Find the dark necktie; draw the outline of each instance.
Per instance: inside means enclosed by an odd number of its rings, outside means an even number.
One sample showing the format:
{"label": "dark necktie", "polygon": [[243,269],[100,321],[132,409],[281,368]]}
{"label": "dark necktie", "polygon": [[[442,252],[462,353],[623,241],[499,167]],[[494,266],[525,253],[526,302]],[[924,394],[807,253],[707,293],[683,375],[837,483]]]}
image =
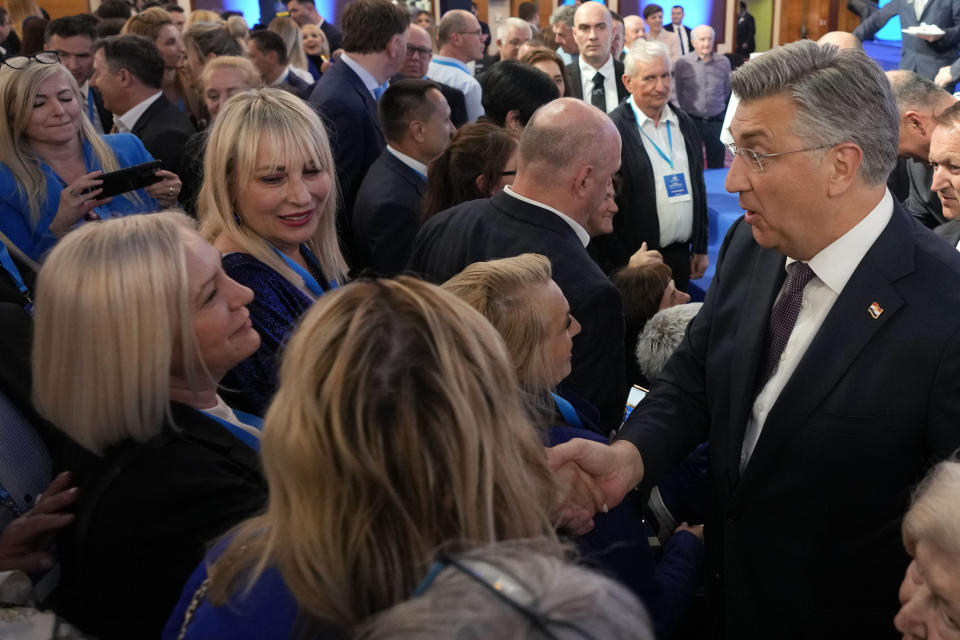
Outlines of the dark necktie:
{"label": "dark necktie", "polygon": [[764,385],[776,371],[782,354],[795,324],[801,307],[803,291],[806,285],[815,274],[807,263],[795,262],[787,267],[788,274],[785,281],[782,294],[774,306],[769,320],[766,345],[766,357],[758,390],[762,389]]}
{"label": "dark necktie", "polygon": [[598,71],[593,78],[593,88],[591,92],[591,104],[606,113],[606,101],[604,85],[604,76]]}

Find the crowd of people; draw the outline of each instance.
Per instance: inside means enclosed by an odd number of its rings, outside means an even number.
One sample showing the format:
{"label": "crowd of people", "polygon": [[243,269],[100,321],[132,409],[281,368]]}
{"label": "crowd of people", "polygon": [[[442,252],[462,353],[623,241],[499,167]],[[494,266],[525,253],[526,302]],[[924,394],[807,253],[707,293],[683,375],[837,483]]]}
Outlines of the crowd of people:
{"label": "crowd of people", "polygon": [[[530,1],[492,30],[472,11],[412,12],[387,0],[351,0],[334,26],[310,0],[289,0],[286,12],[250,29],[242,15],[108,0],[93,13],[50,19],[30,0],[10,0],[0,26],[0,324],[0,573],[3,598],[8,575],[28,575],[16,603],[52,611],[70,638],[664,638],[953,637],[960,622],[960,296],[947,285],[960,271],[960,105],[943,88],[907,69],[885,74],[858,47],[798,41],[743,63],[753,47],[752,19],[741,1],[736,54],[717,54],[711,25],[684,26],[684,7],[647,4],[639,15],[621,17],[596,1],[561,7],[544,21]],[[707,273],[709,229],[704,171],[722,166],[746,214],[727,231],[705,302],[690,303],[689,284]],[[739,101],[727,132],[721,131],[731,94]]]}

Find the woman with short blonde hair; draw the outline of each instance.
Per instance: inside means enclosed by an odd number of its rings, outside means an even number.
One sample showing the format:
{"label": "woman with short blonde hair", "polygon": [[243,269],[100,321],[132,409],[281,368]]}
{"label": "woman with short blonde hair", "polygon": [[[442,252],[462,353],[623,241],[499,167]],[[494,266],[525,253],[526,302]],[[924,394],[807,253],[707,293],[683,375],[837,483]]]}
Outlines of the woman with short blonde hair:
{"label": "woman with short blonde hair", "polygon": [[[310,624],[298,628],[305,637],[316,637],[316,629],[325,626],[348,630],[375,613],[409,598],[427,574],[438,547],[460,552],[500,540],[539,538],[546,548],[559,549],[548,512],[557,495],[540,444],[524,413],[505,347],[494,329],[474,309],[434,285],[401,275],[395,279],[358,280],[320,299],[306,315],[290,342],[281,369],[281,386],[265,420],[262,455],[271,495],[265,515],[248,520],[232,536],[226,548],[216,548],[188,582],[164,634],[171,639],[186,626],[185,638],[231,637],[231,626],[257,625],[277,609],[289,613],[270,627],[275,638],[290,637],[295,617]],[[195,596],[209,569],[208,596]],[[192,618],[184,616],[191,600],[201,604]]]}
{"label": "woman with short blonde hair", "polygon": [[291,70],[307,83],[311,84],[315,81],[308,67],[308,61],[303,46],[301,30],[299,25],[291,18],[284,16],[273,18],[269,25],[269,30],[281,36],[285,45]]}

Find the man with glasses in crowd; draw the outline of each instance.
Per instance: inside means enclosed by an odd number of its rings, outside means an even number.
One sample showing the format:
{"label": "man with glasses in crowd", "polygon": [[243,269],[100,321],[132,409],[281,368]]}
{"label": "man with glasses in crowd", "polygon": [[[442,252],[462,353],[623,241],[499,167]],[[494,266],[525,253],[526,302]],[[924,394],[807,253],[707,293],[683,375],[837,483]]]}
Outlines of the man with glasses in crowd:
{"label": "man with glasses in crowd", "polygon": [[429,64],[428,75],[430,79],[456,88],[464,94],[467,111],[467,119],[471,122],[484,114],[481,99],[481,87],[467,64],[480,60],[484,53],[484,38],[477,18],[470,11],[458,10],[450,10],[441,18],[438,31],[439,54],[434,56]]}
{"label": "man with glasses in crowd", "polygon": [[892,638],[897,589],[909,561],[900,538],[900,522],[912,489],[933,462],[951,455],[960,444],[960,289],[960,253],[914,221],[886,190],[885,179],[896,161],[898,112],[887,77],[863,52],[801,41],[768,52],[733,72],[732,87],[741,100],[731,125],[734,159],[726,180],[726,189],[737,194],[745,215],[731,227],[721,249],[719,266],[702,308],[651,394],[635,409],[610,447],[578,439],[549,451],[554,467],[572,459],[595,477],[610,507],[641,481],[651,485],[698,444],[708,440],[711,502],[706,523],[706,589],[715,637],[733,639],[838,637]]}
{"label": "man with glasses in crowd", "polygon": [[[433,55],[430,35],[424,28],[411,22],[407,32],[407,44],[406,55],[403,65],[398,73],[394,76],[394,80],[405,79],[429,79],[427,73]],[[466,103],[462,92],[450,86],[438,82],[434,80],[447,102],[451,110],[450,119],[456,128],[467,122]]]}

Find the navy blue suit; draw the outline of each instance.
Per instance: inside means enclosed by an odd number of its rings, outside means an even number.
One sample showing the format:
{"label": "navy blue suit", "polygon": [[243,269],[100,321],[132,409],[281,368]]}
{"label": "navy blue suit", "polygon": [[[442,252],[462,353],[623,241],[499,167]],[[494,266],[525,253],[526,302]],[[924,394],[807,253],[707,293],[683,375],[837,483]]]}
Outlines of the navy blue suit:
{"label": "navy blue suit", "polygon": [[353,213],[351,243],[352,266],[357,271],[370,267],[385,275],[393,275],[403,270],[411,256],[414,241],[418,228],[418,216],[421,201],[426,185],[425,178],[405,164],[388,150],[384,151],[370,168],[360,187]]}
{"label": "navy blue suit", "polygon": [[892,0],[861,23],[852,33],[862,40],[870,40],[893,16],[899,15],[901,28],[916,26],[921,22],[938,25],[945,33],[941,38],[933,42],[928,42],[916,36],[902,34],[902,43],[899,68],[913,71],[926,78],[932,80],[940,67],[950,65],[956,61],[960,42],[960,0],[928,0],[918,21],[916,17],[913,0]]}
{"label": "navy blue suit", "polygon": [[835,637],[898,638],[891,622],[898,608],[897,589],[909,561],[900,538],[900,521],[908,506],[910,491],[934,460],[945,458],[960,445],[960,289],[949,284],[960,280],[960,255],[895,204],[892,218],[852,274],[769,413],[747,467],[740,473],[741,448],[755,395],[770,310],[785,278],[783,254],[759,246],[742,218],[731,227],[721,250],[717,271],[702,308],[651,393],[632,414],[618,436],[635,444],[643,456],[646,483],[653,484],[700,443],[709,439],[709,476],[712,493],[707,518],[707,594],[715,613],[720,637],[745,639]]}
{"label": "navy blue suit", "polygon": [[309,83],[291,71],[289,71],[286,78],[279,88],[283,88],[291,93],[304,100],[308,99],[316,83]]}
{"label": "navy blue suit", "polygon": [[352,265],[352,259],[349,255],[350,218],[360,185],[368,169],[384,150],[386,143],[378,120],[377,105],[373,96],[361,79],[346,63],[341,61],[332,65],[317,82],[308,101],[315,106],[324,120],[330,138],[341,195],[337,211],[337,226],[341,249]]}
{"label": "navy blue suit", "polygon": [[516,256],[530,252],[546,255],[552,263],[553,278],[567,298],[572,315],[581,323],[582,331],[573,341],[572,372],[564,381],[565,385],[597,407],[600,413],[600,429],[605,433],[618,426],[622,419],[627,392],[624,352],[624,319],[621,299],[617,290],[592,259],[571,227],[557,215],[540,207],[521,201],[503,191],[490,198],[471,201],[446,210],[428,220],[417,235],[409,267],[434,283],[442,283],[473,262]]}

